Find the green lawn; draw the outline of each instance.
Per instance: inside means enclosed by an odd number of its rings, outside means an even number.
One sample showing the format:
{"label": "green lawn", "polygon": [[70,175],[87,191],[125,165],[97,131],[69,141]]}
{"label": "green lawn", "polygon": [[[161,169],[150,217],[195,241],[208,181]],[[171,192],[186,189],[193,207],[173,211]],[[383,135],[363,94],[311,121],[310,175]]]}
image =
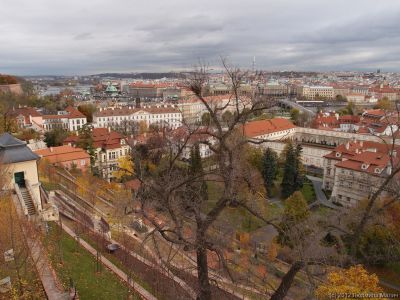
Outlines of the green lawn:
{"label": "green lawn", "polygon": [[136,282],[139,284],[148,291],[154,295],[156,295],[155,291],[152,288],[149,284],[141,279],[138,275],[133,272],[134,270],[131,269],[126,265],[119,259],[114,255],[103,250],[105,250],[104,248],[100,249],[101,245],[100,247],[94,240],[92,235],[84,233],[83,233],[79,236],[94,248],[101,252],[103,256],[107,258],[109,260],[115,265],[127,274],[131,273],[130,274],[131,278]]}
{"label": "green lawn", "polygon": [[309,204],[315,201],[316,199],[314,188],[311,182],[307,180],[308,181],[305,181],[301,190],[300,190],[304,198],[307,202]]}
{"label": "green lawn", "polygon": [[[219,219],[227,221],[232,225],[241,230],[245,232],[252,232],[265,225],[265,223],[261,220],[251,214],[243,208],[237,207],[233,208],[227,207],[222,213],[219,218]],[[218,183],[210,181],[212,182],[207,182],[208,192],[208,197],[209,199],[206,204],[205,211],[209,211],[215,204],[217,200],[221,195],[221,191],[219,188]],[[282,209],[275,204],[269,205],[265,201],[265,209],[264,213],[259,211],[265,217],[272,218],[277,216],[281,214]]]}
{"label": "green lawn", "polygon": [[71,278],[76,286],[80,299],[97,299],[127,299],[128,295],[132,295],[134,299],[141,299],[132,291],[128,291],[128,287],[120,281],[121,280],[102,265],[100,273],[96,271],[96,259],[88,252],[79,246],[74,239],[73,239],[64,232],[55,224],[50,224],[50,229],[48,234],[45,239],[45,243],[50,255],[53,266],[60,279],[65,287],[69,287]]}

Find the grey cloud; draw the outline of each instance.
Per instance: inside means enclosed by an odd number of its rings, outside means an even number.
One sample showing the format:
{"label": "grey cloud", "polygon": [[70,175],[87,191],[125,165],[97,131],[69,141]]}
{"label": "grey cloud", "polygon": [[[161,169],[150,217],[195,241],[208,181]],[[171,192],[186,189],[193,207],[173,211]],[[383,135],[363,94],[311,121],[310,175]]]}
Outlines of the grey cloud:
{"label": "grey cloud", "polygon": [[93,38],[92,34],[88,32],[84,33],[78,34],[73,37],[74,40],[85,40]]}
{"label": "grey cloud", "polygon": [[227,56],[236,65],[250,68],[252,56],[256,56],[257,67],[262,69],[331,70],[356,69],[372,69],[378,66],[388,70],[400,70],[399,54],[400,46],[400,2],[388,0],[334,0],[250,0],[246,1],[232,0],[213,0],[193,1],[177,0],[161,1],[115,0],[112,4],[105,0],[93,0],[81,1],[19,0],[2,7],[2,17],[0,21],[0,72],[20,74],[86,74],[107,71],[165,71],[189,68],[200,59],[217,64],[220,55]]}

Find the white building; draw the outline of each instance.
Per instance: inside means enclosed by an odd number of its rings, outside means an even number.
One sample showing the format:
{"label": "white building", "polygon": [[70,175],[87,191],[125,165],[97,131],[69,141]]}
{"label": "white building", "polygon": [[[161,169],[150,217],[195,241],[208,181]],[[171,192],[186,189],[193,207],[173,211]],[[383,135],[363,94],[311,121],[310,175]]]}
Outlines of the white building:
{"label": "white building", "polygon": [[135,108],[131,107],[113,108],[109,108],[101,109],[93,115],[93,124],[95,128],[111,127],[120,125],[124,122],[130,122],[145,123],[148,127],[152,124],[157,125],[161,127],[176,128],[182,125],[182,113],[177,109],[171,106],[159,106],[151,107]]}
{"label": "white building", "polygon": [[[118,132],[113,131],[108,128],[93,128],[91,133],[95,155],[95,159],[94,166],[105,179],[110,180],[114,179],[114,171],[118,170],[118,166],[120,159],[131,155],[131,148],[128,143],[127,138]],[[73,146],[76,147],[79,141],[79,137],[74,135],[67,138],[64,142],[65,145]]]}
{"label": "white building", "polygon": [[[203,98],[206,102],[213,111],[217,109],[219,114],[222,114],[228,111],[234,114],[238,108],[240,113],[245,107],[251,107],[251,99],[245,96],[240,96],[238,101],[235,96],[228,94],[223,95],[209,96]],[[180,100],[175,104],[176,108],[182,112],[183,119],[188,123],[195,123],[200,121],[203,114],[209,112],[206,106],[198,97],[194,96],[187,100]]]}
{"label": "white building", "polygon": [[299,88],[297,94],[307,99],[311,99],[312,100],[318,97],[322,98],[333,99],[335,94],[334,88],[330,86],[312,86],[304,85]]}
{"label": "white building", "polygon": [[56,115],[43,115],[42,117],[43,121],[42,126],[45,131],[52,130],[58,128],[64,129],[72,132],[77,131],[83,127],[87,122],[86,116],[76,109],[70,106],[63,111],[59,111]]}

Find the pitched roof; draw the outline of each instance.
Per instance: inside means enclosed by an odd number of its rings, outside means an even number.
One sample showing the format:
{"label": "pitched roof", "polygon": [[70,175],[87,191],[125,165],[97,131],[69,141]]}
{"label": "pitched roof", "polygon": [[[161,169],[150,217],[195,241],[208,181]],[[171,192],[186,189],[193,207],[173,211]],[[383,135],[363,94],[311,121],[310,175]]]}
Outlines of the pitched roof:
{"label": "pitched roof", "polygon": [[39,156],[32,152],[32,150],[28,147],[27,147],[26,143],[14,137],[8,133],[3,133],[0,137],[0,162],[6,164],[21,162],[35,160],[39,159]]}
{"label": "pitched roof", "polygon": [[249,122],[244,125],[244,135],[248,137],[256,137],[262,135],[286,130],[291,129],[296,127],[295,125],[288,120],[283,118],[273,118],[275,119],[263,120],[253,121]]}
{"label": "pitched roof", "polygon": [[[392,146],[381,143],[370,141],[349,141],[348,143],[342,144],[338,146],[330,153],[324,156],[326,158],[339,160],[346,159],[351,159],[363,153],[377,153],[380,155],[388,155],[392,150]],[[397,146],[393,149],[400,153],[400,146]],[[336,153],[340,153],[340,157],[336,156]],[[364,156],[359,156],[362,158]]]}
{"label": "pitched roof", "polygon": [[68,118],[85,118],[87,117],[83,114],[77,109],[71,106],[67,106],[69,107],[65,108],[65,112],[66,110],[69,114],[68,113]]}
{"label": "pitched roof", "polygon": [[26,117],[32,116],[33,117],[38,117],[42,115],[32,107],[22,107],[20,108],[16,108],[8,112],[9,115],[14,116],[22,115]]}
{"label": "pitched roof", "polygon": [[84,150],[80,148],[77,148],[66,145],[62,146],[56,147],[52,147],[35,151],[35,153],[41,156],[46,159],[51,163],[58,163],[63,162],[80,159],[89,159],[90,157],[88,153]]}
{"label": "pitched roof", "polygon": [[[364,172],[377,175],[381,174],[381,171],[387,167],[390,161],[390,158],[388,154],[377,153],[373,152],[365,152],[358,154],[351,158],[340,162],[335,165],[337,167],[354,170],[357,171]],[[380,169],[380,172],[376,173],[376,168]]]}

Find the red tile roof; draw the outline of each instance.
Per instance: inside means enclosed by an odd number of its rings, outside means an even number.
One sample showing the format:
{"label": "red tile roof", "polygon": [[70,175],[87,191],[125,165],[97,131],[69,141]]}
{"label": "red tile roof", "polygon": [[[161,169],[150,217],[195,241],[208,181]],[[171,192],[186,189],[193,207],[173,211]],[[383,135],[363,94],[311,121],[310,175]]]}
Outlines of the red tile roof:
{"label": "red tile roof", "polygon": [[[341,161],[334,166],[341,168],[349,169],[362,172],[378,175],[387,167],[390,161],[390,158],[388,154],[377,153],[373,152],[363,152],[347,160]],[[379,170],[379,172],[376,172],[377,167]]]}
{"label": "red tile roof", "polygon": [[68,116],[68,118],[85,118],[87,117],[83,114],[77,109],[71,106],[69,106],[64,110],[67,111],[69,113]]}
{"label": "red tile roof", "polygon": [[275,119],[263,120],[253,121],[249,122],[244,125],[244,135],[247,137],[256,137],[262,135],[286,130],[291,129],[297,127],[293,123],[286,119],[282,118],[273,118]]}
{"label": "red tile roof", "polygon": [[84,150],[80,148],[76,148],[71,146],[65,145],[64,146],[54,147],[52,147],[35,151],[34,152],[47,160],[51,163],[57,163],[75,160],[80,159],[89,159],[90,157],[88,153]]}

